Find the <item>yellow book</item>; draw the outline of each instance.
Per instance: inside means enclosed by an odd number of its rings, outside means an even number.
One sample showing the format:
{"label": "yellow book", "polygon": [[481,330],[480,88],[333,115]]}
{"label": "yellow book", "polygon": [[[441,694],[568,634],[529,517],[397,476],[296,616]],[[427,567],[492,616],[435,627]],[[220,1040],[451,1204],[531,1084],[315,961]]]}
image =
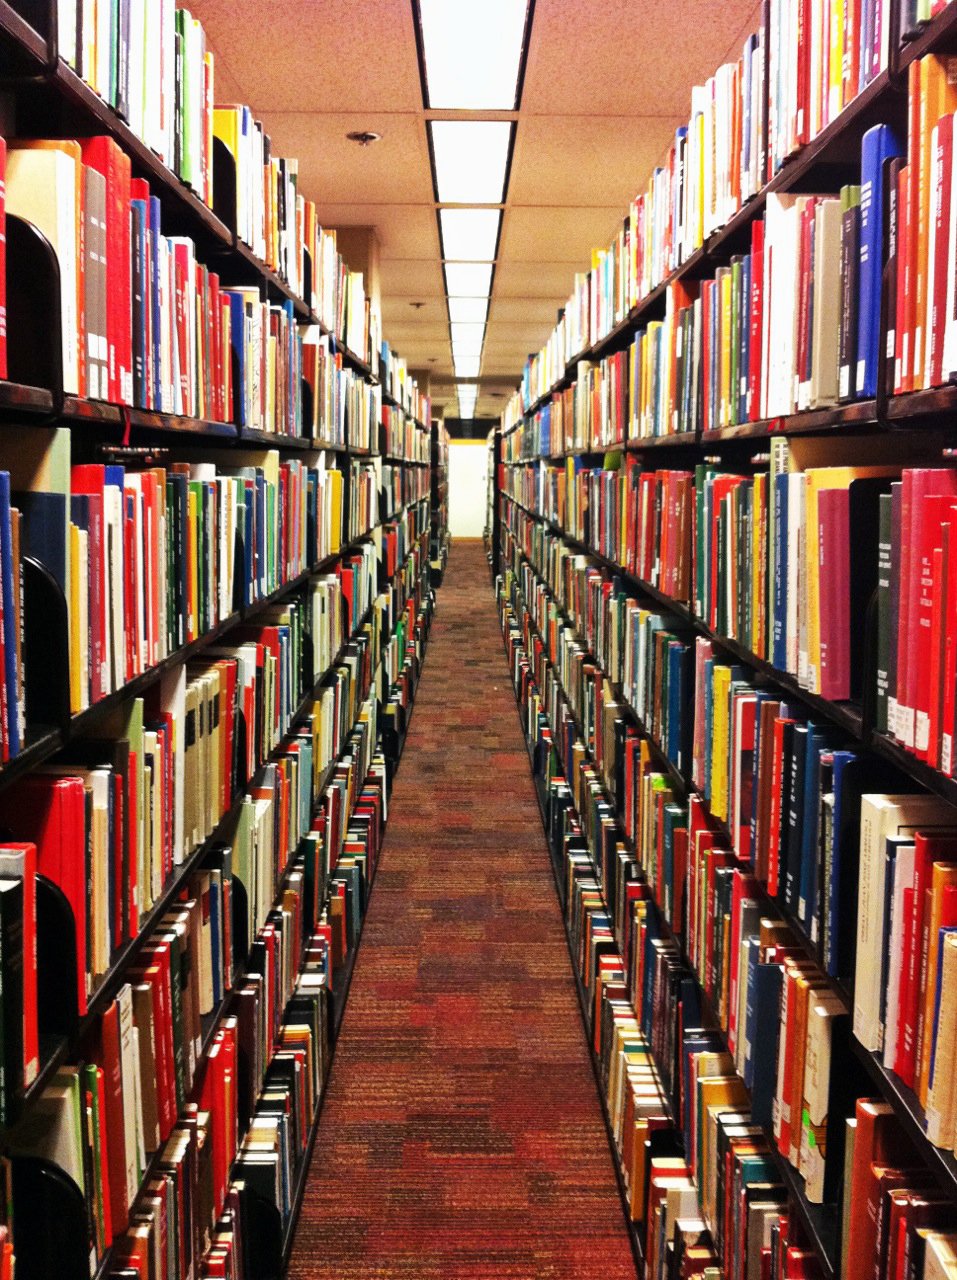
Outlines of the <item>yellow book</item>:
{"label": "yellow book", "polygon": [[327,473],[329,486],[330,533],[328,550],[329,554],[336,554],[341,549],[342,521],[342,473],[335,469]]}
{"label": "yellow book", "polygon": [[81,572],[80,529],[71,522],[69,529],[70,554],[69,573],[69,641],[70,647],[69,674],[71,714],[76,714],[82,709],[80,685],[81,671],[81,630],[79,577]]}
{"label": "yellow book", "polygon": [[726,269],[720,280],[720,311],[721,334],[719,340],[719,347],[721,354],[719,403],[720,407],[720,425],[724,427],[730,425],[731,419],[730,399],[731,395],[730,379],[731,375],[731,345],[734,340],[732,321],[732,275],[730,269]]}
{"label": "yellow book", "polygon": [[898,475],[901,468],[894,466],[837,466],[808,469],[805,473],[805,557],[806,575],[805,598],[807,613],[807,651],[805,668],[799,660],[799,676],[811,692],[820,692],[820,554],[818,494],[825,489],[846,489],[856,479]]}
{"label": "yellow book", "polygon": [[828,106],[825,123],[835,118],[843,108],[843,83],[844,17],[843,4],[833,2],[830,6],[830,37],[828,95]]}
{"label": "yellow book", "polygon": [[729,706],[731,679],[731,667],[719,665],[714,668],[713,681],[713,697],[711,807],[713,814],[720,820],[725,821],[728,815],[728,774]]}
{"label": "yellow book", "polygon": [[752,652],[764,657],[766,621],[766,602],[767,530],[766,526],[768,491],[768,475],[760,471],[754,477],[752,500],[751,560],[752,564],[751,599],[751,635],[748,643]]}

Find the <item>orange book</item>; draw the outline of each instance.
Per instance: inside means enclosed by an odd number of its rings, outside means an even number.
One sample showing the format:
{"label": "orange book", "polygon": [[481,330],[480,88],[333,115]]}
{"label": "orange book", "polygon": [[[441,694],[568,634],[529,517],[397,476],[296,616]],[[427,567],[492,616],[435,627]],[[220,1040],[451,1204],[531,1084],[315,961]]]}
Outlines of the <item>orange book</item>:
{"label": "orange book", "polygon": [[900,1129],[889,1103],[862,1098],[857,1101],[855,1113],[857,1123],[854,1144],[850,1189],[845,1188],[845,1214],[849,1214],[846,1266],[844,1280],[872,1280],[875,1272],[875,1224],[868,1220],[868,1204],[874,1165],[888,1157],[892,1147],[899,1144]]}

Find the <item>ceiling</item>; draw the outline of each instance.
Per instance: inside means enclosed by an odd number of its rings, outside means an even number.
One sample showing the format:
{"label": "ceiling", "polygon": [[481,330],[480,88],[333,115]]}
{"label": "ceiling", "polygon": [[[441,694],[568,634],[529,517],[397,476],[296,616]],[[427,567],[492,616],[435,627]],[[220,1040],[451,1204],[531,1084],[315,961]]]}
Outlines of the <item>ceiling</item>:
{"label": "ceiling", "polygon": [[[248,103],[271,136],[275,152],[299,158],[299,190],[316,203],[324,226],[376,226],[380,243],[383,330],[391,346],[415,368],[430,371],[434,404],[455,413],[454,378],[426,120],[431,119],[513,119],[517,124],[480,372],[477,416],[498,416],[520,376],[526,357],[544,344],[572,287],[574,274],[588,267],[592,249],[610,243],[631,200],[663,157],[676,127],[688,120],[691,88],[739,53],[746,35],[757,28],[761,1],[650,0],[535,0],[520,109],[516,112],[449,112],[424,109],[411,0],[366,0],[349,5],[322,0],[192,0],[190,10],[203,24],[215,56],[215,100]],[[344,136],[355,129],[381,133],[381,143],[361,148]]]}

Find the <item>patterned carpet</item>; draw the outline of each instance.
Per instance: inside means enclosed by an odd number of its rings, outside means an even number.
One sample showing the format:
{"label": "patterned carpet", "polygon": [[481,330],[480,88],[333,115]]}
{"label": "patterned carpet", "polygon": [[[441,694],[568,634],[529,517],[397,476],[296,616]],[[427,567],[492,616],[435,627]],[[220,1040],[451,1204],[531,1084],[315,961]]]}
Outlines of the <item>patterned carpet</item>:
{"label": "patterned carpet", "polygon": [[562,926],[481,543],[453,545],[410,731],[390,806],[388,831],[325,1101],[289,1273],[292,1280],[405,1280],[634,1278],[635,1272],[581,1023]]}

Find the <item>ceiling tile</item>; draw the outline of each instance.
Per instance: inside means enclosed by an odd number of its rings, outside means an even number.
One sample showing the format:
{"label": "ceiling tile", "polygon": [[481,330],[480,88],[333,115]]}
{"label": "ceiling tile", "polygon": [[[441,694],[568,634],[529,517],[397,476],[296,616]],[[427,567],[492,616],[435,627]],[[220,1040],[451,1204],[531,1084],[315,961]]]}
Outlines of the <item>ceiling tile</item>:
{"label": "ceiling tile", "polygon": [[380,261],[380,280],[383,298],[391,294],[421,298],[432,298],[444,296],[444,283],[440,263],[437,258],[433,260],[421,259],[404,259],[395,257]]}
{"label": "ceiling tile", "polygon": [[559,257],[570,265],[566,295],[571,291],[574,273],[588,268],[593,248],[606,248],[616,233],[625,211],[620,207],[594,208],[568,207],[564,208],[510,207],[506,210],[500,248],[500,259],[521,261],[525,263],[554,262]]}
{"label": "ceiling tile", "polygon": [[572,289],[575,271],[580,270],[583,264],[581,260],[569,262],[543,261],[530,262],[511,259],[500,260],[496,267],[493,288],[493,301],[500,298],[548,300],[554,308],[564,305]]}
{"label": "ceiling tile", "polygon": [[[416,111],[423,108],[411,9],[408,0],[365,0],[360,4],[344,4],[326,0],[284,0],[282,4],[250,0],[190,0],[190,12],[202,22],[218,61],[224,61],[243,90],[243,99],[257,111],[298,110],[337,112]],[[388,50],[388,57],[375,56],[374,51]]]}
{"label": "ceiling tile", "polygon": [[330,203],[320,200],[317,204],[319,220],[323,226],[332,227],[341,225],[360,226],[373,225],[377,227],[380,243],[380,262],[392,258],[433,260],[438,271],[439,240],[434,209],[419,205],[397,205],[385,206],[357,203]]}
{"label": "ceiling tile", "polygon": [[[275,153],[299,159],[300,191],[308,198],[323,204],[414,204],[431,205],[434,198],[427,141],[422,120],[417,115],[327,114],[298,112],[270,112],[265,121]],[[382,134],[382,141],[363,147],[347,139],[346,134],[356,129],[368,129]]]}
{"label": "ceiling tile", "polygon": [[517,131],[508,196],[510,205],[605,206],[625,211],[638,191],[645,187],[654,167],[661,161],[684,117],[672,116],[641,117],[537,116],[523,114]]}
{"label": "ceiling tile", "polygon": [[735,54],[749,31],[758,28],[756,0],[724,0],[719,4],[705,4],[698,0],[606,0],[572,4],[564,0],[537,0],[535,10],[521,106],[523,113],[553,115],[558,99],[563,110],[572,115],[688,115],[691,85],[707,79],[734,46]]}
{"label": "ceiling tile", "polygon": [[490,322],[509,321],[516,321],[535,326],[542,324],[553,326],[557,321],[559,304],[550,298],[513,298],[500,296],[496,288],[493,295],[489,315]]}

